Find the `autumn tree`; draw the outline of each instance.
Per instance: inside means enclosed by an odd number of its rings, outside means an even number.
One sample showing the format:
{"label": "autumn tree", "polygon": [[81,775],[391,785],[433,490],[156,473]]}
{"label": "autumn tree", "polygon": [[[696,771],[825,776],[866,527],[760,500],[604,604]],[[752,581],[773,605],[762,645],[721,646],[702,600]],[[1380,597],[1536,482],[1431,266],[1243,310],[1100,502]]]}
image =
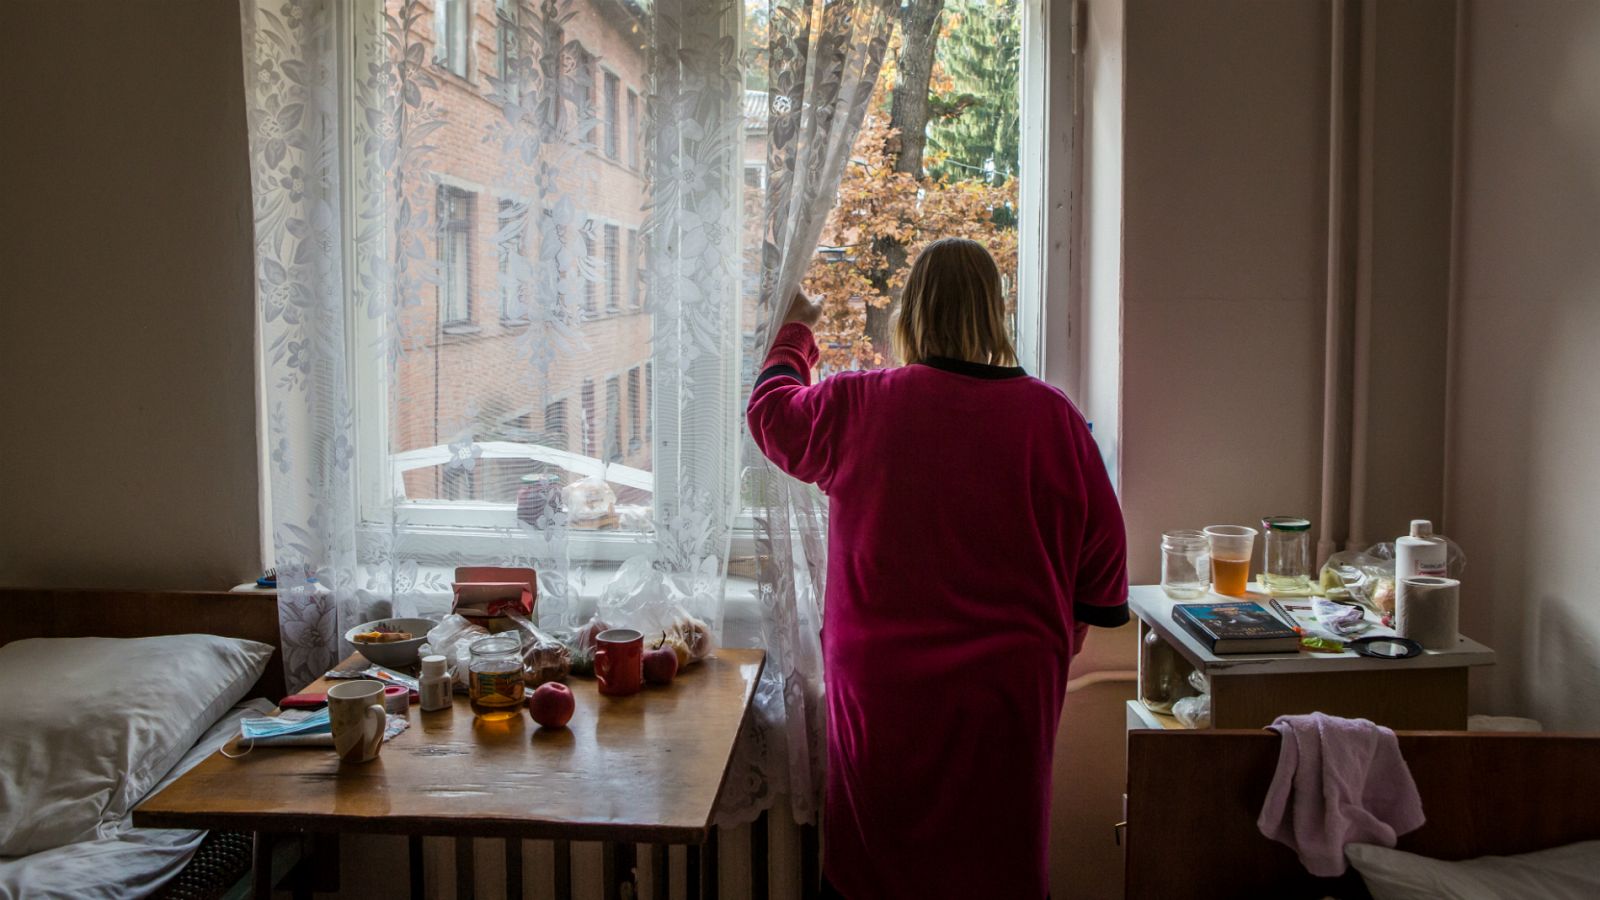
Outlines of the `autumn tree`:
{"label": "autumn tree", "polygon": [[911,0],[901,8],[892,61],[876,89],[869,116],[858,137],[822,239],[824,248],[807,272],[806,289],[823,297],[824,315],[819,327],[824,365],[836,369],[875,367],[890,363],[889,323],[911,259],[930,241],[950,235],[978,239],[990,249],[1009,282],[1014,282],[1016,251],[1014,178],[976,178],[927,172],[925,154],[930,118],[963,116],[969,110],[939,101],[953,89],[938,54],[944,0]]}

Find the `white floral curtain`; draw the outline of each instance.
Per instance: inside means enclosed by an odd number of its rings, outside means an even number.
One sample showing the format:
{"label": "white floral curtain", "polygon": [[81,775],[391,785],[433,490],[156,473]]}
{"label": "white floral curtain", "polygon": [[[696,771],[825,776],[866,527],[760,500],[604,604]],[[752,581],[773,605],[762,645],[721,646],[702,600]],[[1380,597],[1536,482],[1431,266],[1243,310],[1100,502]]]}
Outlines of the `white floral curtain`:
{"label": "white floral curtain", "polygon": [[[270,513],[289,681],[303,684],[350,650],[341,635],[366,618],[442,611],[456,565],[529,565],[540,571],[539,625],[558,630],[581,625],[609,580],[618,615],[639,615],[640,607],[681,608],[721,632],[729,551],[737,514],[754,501],[769,670],[723,817],[746,819],[787,791],[807,818],[821,760],[819,651],[822,507],[814,493],[775,478],[740,433],[744,395],[780,304],[805,270],[883,55],[891,7],[881,0],[763,0],[756,6],[681,0],[241,0],[252,170]],[[740,16],[769,17],[768,88],[760,102],[745,89]]]}

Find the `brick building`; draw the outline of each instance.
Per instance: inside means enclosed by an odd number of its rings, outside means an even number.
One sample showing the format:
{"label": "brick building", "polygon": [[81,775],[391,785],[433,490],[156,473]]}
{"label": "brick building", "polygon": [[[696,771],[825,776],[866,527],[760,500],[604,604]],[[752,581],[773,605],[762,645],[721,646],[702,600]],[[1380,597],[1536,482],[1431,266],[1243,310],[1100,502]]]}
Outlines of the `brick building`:
{"label": "brick building", "polygon": [[[410,177],[405,189],[414,204],[428,204],[435,216],[428,254],[438,262],[438,285],[400,319],[404,336],[392,413],[391,450],[400,453],[478,441],[535,444],[644,470],[651,469],[651,321],[641,232],[649,194],[643,172],[646,134],[649,12],[635,0],[575,0],[560,5],[560,31],[546,32],[539,0],[424,0],[425,13],[415,24],[427,49],[425,70],[436,82],[423,96],[442,110],[447,124],[428,135],[427,169]],[[566,138],[558,150],[562,196],[574,202],[571,227],[579,235],[584,277],[560,338],[528,312],[540,257],[538,164],[530,164],[495,139],[506,120],[501,108],[519,66],[534,72],[541,39],[561,47],[554,97]],[[511,502],[524,474],[557,469],[532,460],[484,459],[467,471],[432,464],[405,473],[407,498]],[[765,92],[748,93],[744,185],[751,200],[765,187]],[[744,331],[749,334],[758,280],[745,278]],[[619,487],[619,501],[649,504],[648,492]],[[530,359],[557,346],[547,372]],[[746,239],[759,239],[759,222],[745,221]]]}

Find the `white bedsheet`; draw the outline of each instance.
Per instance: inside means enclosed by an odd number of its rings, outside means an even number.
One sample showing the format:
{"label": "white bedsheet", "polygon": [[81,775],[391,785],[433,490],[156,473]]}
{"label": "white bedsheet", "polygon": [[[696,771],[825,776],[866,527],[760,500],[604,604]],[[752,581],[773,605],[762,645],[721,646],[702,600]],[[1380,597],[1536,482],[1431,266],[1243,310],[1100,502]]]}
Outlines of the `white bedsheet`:
{"label": "white bedsheet", "polygon": [[[178,873],[201,844],[205,831],[149,829],[135,829],[126,818],[117,837],[74,843],[22,857],[0,858],[0,900],[120,900],[146,896]],[[262,698],[244,702],[227,713],[205,733],[151,793],[155,794],[210,755],[239,731],[238,720],[246,714],[270,712],[273,705]]]}

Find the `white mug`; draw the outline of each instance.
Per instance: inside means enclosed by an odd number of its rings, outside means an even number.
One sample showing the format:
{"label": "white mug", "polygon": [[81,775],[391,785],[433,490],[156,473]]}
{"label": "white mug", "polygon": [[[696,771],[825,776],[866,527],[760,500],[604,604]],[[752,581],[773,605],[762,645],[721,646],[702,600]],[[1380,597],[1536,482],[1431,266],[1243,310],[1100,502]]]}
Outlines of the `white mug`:
{"label": "white mug", "polygon": [[371,680],[343,681],[328,690],[328,706],[335,748],[341,762],[355,763],[372,761],[378,755],[385,731],[384,683]]}

